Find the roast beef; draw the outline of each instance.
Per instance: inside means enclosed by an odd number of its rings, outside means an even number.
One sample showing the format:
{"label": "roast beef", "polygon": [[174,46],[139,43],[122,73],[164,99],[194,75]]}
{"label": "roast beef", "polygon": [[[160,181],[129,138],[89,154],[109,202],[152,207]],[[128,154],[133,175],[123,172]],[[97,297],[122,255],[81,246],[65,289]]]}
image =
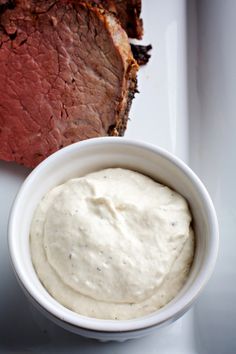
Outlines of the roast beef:
{"label": "roast beef", "polygon": [[114,135],[122,135],[125,131],[130,105],[136,89],[136,74],[138,67],[132,55],[127,35],[115,17],[104,9],[74,0],[43,1],[37,0],[30,0],[2,1],[0,20],[0,159],[17,162],[33,168],[47,156],[66,145],[85,139],[99,136]]}
{"label": "roast beef", "polygon": [[89,2],[95,2],[101,5],[108,10],[112,12],[116,15],[120,22],[122,26],[126,31],[129,37],[132,38],[141,39],[143,35],[143,22],[140,17],[141,11],[141,0],[86,0]]}
{"label": "roast beef", "polygon": [[[140,17],[141,9],[141,0],[86,0],[86,2],[91,3],[95,3],[105,8],[116,15],[122,26],[126,31],[130,38],[142,39],[143,33],[143,22]],[[131,49],[134,57],[139,65],[145,65],[149,60],[151,56],[149,53],[152,48],[152,45],[143,45],[131,44]]]}

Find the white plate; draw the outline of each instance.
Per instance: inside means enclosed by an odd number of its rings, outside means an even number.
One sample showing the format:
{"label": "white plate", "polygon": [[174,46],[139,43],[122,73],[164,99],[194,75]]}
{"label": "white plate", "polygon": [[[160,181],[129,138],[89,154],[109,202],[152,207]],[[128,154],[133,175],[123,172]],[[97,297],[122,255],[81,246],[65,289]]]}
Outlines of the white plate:
{"label": "white plate", "polygon": [[236,245],[235,236],[236,214],[235,210],[236,190],[235,186],[236,176],[236,141],[235,137],[236,127],[235,113],[236,109],[236,44],[235,40],[236,26],[236,2],[232,0],[187,1],[181,0],[143,0],[143,14],[145,29],[144,43],[153,45],[152,57],[149,64],[141,70],[139,77],[139,88],[141,93],[137,96],[132,107],[131,118],[126,136],[151,142],[161,146],[176,154],[188,162],[200,176],[208,187],[217,208],[221,230],[221,238],[220,253],[216,270],[212,279],[195,307],[173,325],[143,339],[122,343],[108,343],[104,344],[84,339],[63,330],[47,320],[28,303],[17,283],[10,265],[7,246],[7,222],[10,209],[16,193],[29,171],[24,168],[11,163],[0,162],[0,229],[1,235],[0,258],[0,353],[16,352],[43,353],[112,353],[175,353],[188,354],[195,353],[234,354],[236,350],[235,334],[236,330],[236,280],[235,253]]}

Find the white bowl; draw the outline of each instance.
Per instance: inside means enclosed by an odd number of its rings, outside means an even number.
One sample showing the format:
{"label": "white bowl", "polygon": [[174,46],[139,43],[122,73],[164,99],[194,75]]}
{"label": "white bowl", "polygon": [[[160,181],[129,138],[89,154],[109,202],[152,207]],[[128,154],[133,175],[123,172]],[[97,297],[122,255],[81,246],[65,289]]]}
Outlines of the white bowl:
{"label": "white bowl", "polygon": [[[35,168],[23,184],[15,200],[11,213],[9,223],[9,249],[14,270],[21,285],[26,294],[42,312],[64,328],[79,334],[101,340],[123,340],[142,336],[165,324],[171,323],[185,313],[196,299],[210,278],[216,261],[218,246],[218,227],[216,215],[212,202],[203,184],[188,166],[165,150],[149,144],[121,138],[106,138],[92,139],[71,145],[52,155]],[[196,241],[196,248],[194,260],[190,274],[185,285],[178,295],[163,308],[151,314],[140,318],[129,320],[100,320],[79,315],[66,308],[52,298],[42,285],[38,278],[32,265],[29,246],[29,233],[30,225],[34,211],[42,197],[53,187],[73,177],[82,176],[90,172],[109,167],[119,167],[117,166],[135,170],[147,175],[169,186],[181,194],[188,200],[193,216]]]}

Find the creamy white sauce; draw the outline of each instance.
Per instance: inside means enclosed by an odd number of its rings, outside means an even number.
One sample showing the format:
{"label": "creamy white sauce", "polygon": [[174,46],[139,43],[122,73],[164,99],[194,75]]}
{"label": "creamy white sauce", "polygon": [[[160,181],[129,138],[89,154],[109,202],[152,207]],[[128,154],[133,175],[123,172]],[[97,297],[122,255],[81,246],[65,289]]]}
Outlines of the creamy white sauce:
{"label": "creamy white sauce", "polygon": [[194,236],[190,225],[191,216],[187,203],[184,198],[174,191],[139,173],[124,169],[114,168],[96,172],[80,178],[72,179],[48,192],[37,208],[31,225],[30,242],[32,260],[39,278],[45,287],[54,298],[68,308],[82,315],[105,319],[126,319],[135,318],[153,312],[166,304],[175,297],[185,282],[190,269],[194,253]]}

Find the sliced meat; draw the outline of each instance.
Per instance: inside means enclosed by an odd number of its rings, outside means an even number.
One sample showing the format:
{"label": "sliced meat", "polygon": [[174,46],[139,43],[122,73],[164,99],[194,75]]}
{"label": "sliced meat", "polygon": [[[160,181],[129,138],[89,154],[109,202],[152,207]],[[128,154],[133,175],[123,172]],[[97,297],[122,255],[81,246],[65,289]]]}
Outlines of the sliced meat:
{"label": "sliced meat", "polygon": [[[85,0],[89,3],[95,3],[105,8],[109,11],[115,14],[119,20],[122,26],[126,31],[130,38],[142,39],[143,33],[143,22],[140,17],[141,11],[141,0]],[[134,57],[139,65],[143,65],[147,64],[151,56],[149,52],[152,48],[152,45],[141,45],[131,44],[131,49]]]}
{"label": "sliced meat", "polygon": [[141,18],[140,19],[141,9],[141,0],[114,0],[113,2],[115,5],[116,12],[123,28],[125,29],[127,33],[130,38],[134,38],[141,39],[143,35],[143,22]]}
{"label": "sliced meat", "polygon": [[118,18],[122,26],[125,30],[130,38],[142,39],[143,33],[143,22],[140,17],[141,11],[141,0],[87,0],[87,2],[100,4],[106,9],[114,13]]}
{"label": "sliced meat", "polygon": [[130,105],[136,89],[136,74],[138,67],[132,55],[127,35],[113,15],[102,9],[74,0],[45,1],[35,0],[17,0],[14,7],[12,1],[8,2],[11,8],[7,8],[6,3],[1,6],[0,27],[0,159],[17,162],[32,168],[49,155],[62,147],[77,141],[98,136],[115,135],[122,135],[126,128]]}

